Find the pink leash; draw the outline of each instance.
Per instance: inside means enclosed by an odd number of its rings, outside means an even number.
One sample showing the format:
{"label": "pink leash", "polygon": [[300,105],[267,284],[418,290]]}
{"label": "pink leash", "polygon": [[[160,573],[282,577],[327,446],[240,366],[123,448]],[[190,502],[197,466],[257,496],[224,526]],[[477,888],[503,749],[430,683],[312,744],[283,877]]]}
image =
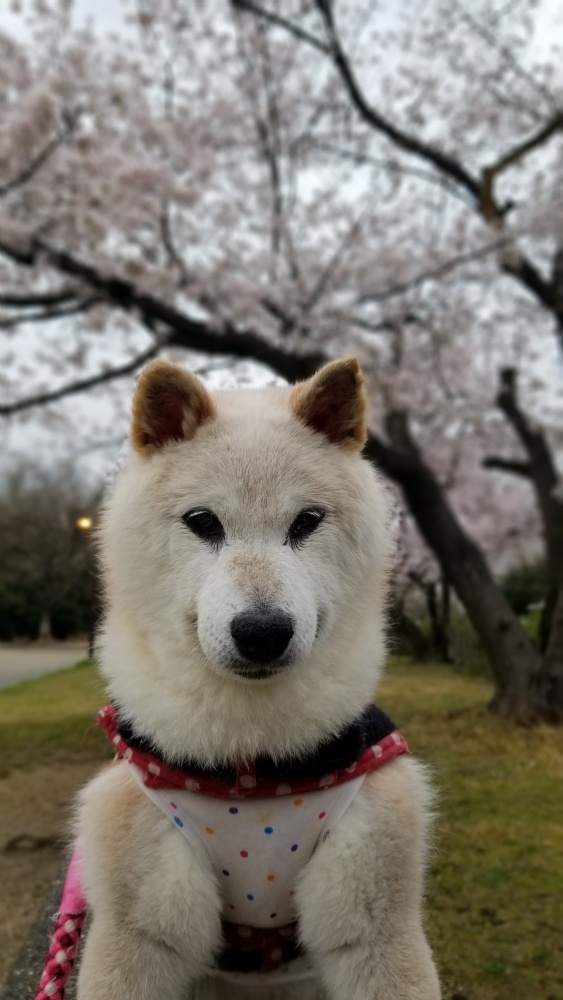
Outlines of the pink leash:
{"label": "pink leash", "polygon": [[81,858],[78,848],[75,847],[66,875],[60,907],[58,912],[55,930],[51,940],[49,951],[38,991],[34,1000],[63,1000],[69,977],[72,970],[86,913],[86,905],[83,897],[81,875]]}

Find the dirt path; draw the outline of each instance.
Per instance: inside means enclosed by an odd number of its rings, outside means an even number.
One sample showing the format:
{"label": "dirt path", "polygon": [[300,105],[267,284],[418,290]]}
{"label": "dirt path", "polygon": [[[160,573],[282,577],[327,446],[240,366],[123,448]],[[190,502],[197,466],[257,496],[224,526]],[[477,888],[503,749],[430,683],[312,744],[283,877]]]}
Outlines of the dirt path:
{"label": "dirt path", "polygon": [[0,881],[2,900],[0,911],[0,985],[5,978],[21,947],[38,912],[42,900],[61,865],[69,838],[71,803],[78,788],[82,786],[98,767],[96,762],[67,763],[54,773],[53,768],[43,766],[24,771],[16,770],[0,780]]}
{"label": "dirt path", "polygon": [[46,645],[35,643],[25,646],[16,646],[6,643],[0,643],[0,688],[5,688],[24,680],[28,680],[72,666],[78,662],[87,658],[88,654],[86,643],[82,641],[66,640],[68,641]]}

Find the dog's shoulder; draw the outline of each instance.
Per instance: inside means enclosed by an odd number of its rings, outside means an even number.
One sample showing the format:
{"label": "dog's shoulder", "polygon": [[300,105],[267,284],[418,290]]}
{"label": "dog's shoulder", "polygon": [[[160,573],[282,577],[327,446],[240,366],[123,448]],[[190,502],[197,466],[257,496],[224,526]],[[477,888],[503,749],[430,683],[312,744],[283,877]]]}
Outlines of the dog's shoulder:
{"label": "dog's shoulder", "polygon": [[432,783],[430,769],[410,754],[395,758],[386,765],[369,773],[364,780],[358,797],[363,809],[367,812],[373,811],[379,815],[386,814],[396,822],[400,823],[415,824],[418,818],[432,816],[435,800],[435,791]]}
{"label": "dog's shoulder", "polygon": [[111,883],[116,878],[121,882],[125,859],[137,853],[146,839],[146,833],[150,830],[151,804],[135,782],[126,761],[115,760],[100,771],[81,791],[78,798],[75,826],[84,857],[86,889],[95,885]]}
{"label": "dog's shoulder", "polygon": [[137,822],[150,805],[132,776],[128,763],[123,760],[114,760],[99,771],[94,777],[81,791],[78,798],[78,823],[82,828],[87,829],[105,825],[112,830],[119,829],[122,835]]}
{"label": "dog's shoulder", "polygon": [[428,768],[409,755],[402,755],[366,775],[356,796],[334,831],[334,849],[370,854],[375,853],[380,857],[387,856],[390,864],[414,864],[415,869],[424,864],[427,851],[429,831],[434,812],[435,797]]}

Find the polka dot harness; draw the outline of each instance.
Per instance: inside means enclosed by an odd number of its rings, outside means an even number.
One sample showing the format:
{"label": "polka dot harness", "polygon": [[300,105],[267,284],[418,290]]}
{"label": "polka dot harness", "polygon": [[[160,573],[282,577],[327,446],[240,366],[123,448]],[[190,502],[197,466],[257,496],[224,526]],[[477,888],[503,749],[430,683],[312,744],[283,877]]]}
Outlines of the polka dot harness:
{"label": "polka dot harness", "polygon": [[[266,757],[231,768],[201,769],[188,760],[170,765],[159,757],[151,740],[135,734],[132,726],[110,705],[101,710],[97,719],[114,744],[117,754],[129,762],[132,775],[143,791],[197,851],[205,850],[222,889],[224,947],[211,973],[230,979],[268,976],[268,981],[295,979],[298,966],[304,977],[313,973],[298,946],[294,894],[297,877],[319,845],[328,840],[334,828],[358,792],[366,774],[409,750],[404,739],[384,712],[372,705],[339,735],[303,759],[292,759],[278,764]],[[49,958],[36,1000],[62,1000],[85,911],[80,892],[69,892],[67,883]],[[79,860],[75,854],[68,873],[73,883],[79,882]],[[61,933],[73,923],[74,939],[61,947]],[[74,913],[68,909],[69,897]]]}

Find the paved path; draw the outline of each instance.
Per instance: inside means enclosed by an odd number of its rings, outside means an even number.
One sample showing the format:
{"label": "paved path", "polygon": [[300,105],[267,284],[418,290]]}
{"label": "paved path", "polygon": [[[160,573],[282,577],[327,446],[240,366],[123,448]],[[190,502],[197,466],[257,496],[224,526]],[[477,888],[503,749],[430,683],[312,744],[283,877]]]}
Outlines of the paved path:
{"label": "paved path", "polygon": [[32,679],[70,667],[88,656],[86,644],[82,642],[67,641],[50,645],[32,644],[28,646],[14,646],[10,644],[0,643],[0,688],[5,688],[24,680]]}

